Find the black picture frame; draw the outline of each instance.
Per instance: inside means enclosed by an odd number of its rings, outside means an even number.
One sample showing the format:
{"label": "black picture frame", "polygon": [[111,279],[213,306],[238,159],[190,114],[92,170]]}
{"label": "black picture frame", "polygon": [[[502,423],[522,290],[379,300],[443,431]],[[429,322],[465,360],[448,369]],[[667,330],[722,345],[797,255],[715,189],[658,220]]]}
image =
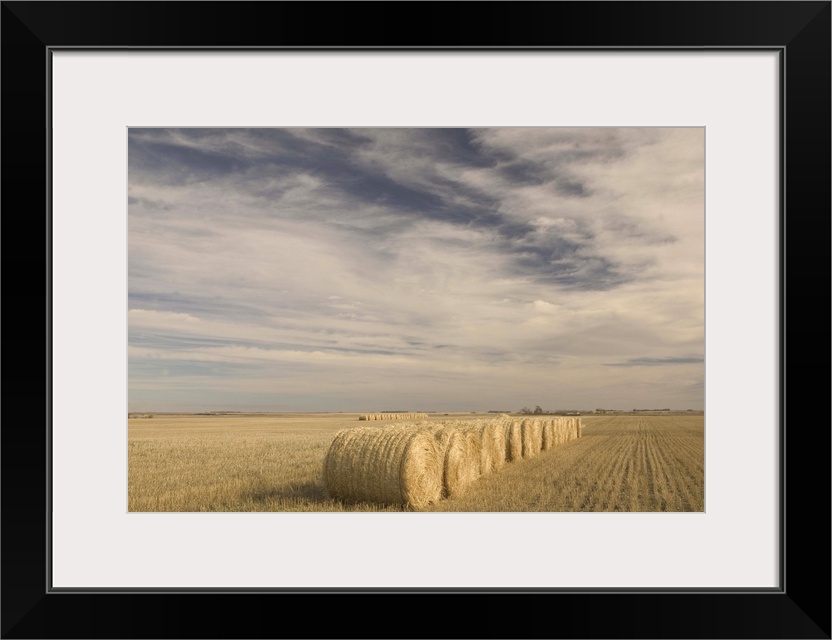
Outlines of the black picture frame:
{"label": "black picture frame", "polygon": [[[825,404],[830,388],[830,2],[425,2],[421,3],[183,2],[2,2],[2,256],[3,340],[2,511],[2,638],[486,637],[525,638],[830,638],[830,429]],[[781,580],[777,589],[575,590],[285,590],[277,592],[210,589],[177,592],[146,590],[56,592],[49,584],[50,468],[50,220],[49,77],[51,51],[69,47],[92,49],[156,48],[205,50],[215,48],[358,48],[525,49],[529,47],[624,50],[773,50],[779,52],[783,82],[781,96],[780,332]],[[319,614],[310,621],[304,604]]]}

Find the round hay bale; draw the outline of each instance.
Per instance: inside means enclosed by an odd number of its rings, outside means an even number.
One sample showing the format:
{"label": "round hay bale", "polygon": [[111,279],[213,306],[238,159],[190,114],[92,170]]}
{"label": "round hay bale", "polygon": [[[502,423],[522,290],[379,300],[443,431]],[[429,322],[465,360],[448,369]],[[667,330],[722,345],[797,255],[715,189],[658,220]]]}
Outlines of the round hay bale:
{"label": "round hay bale", "polygon": [[480,474],[483,475],[490,473],[505,464],[505,430],[500,428],[501,420],[483,420],[478,422],[478,426],[480,438]]}
{"label": "round hay bale", "polygon": [[550,419],[544,419],[541,424],[542,430],[542,450],[549,450],[555,446],[554,420]]}
{"label": "round hay bale", "polygon": [[521,430],[522,438],[522,458],[529,458],[535,457],[541,451],[542,443],[542,433],[539,419],[527,419],[522,422]]}
{"label": "round hay bale", "polygon": [[453,497],[462,493],[466,487],[478,478],[480,465],[479,450],[476,444],[477,440],[475,432],[462,426],[457,426],[448,428],[447,444],[445,449],[443,478],[445,491],[448,497]]}
{"label": "round hay bale", "polygon": [[496,471],[503,467],[506,463],[507,459],[507,429],[510,423],[505,420],[497,419],[492,421],[490,425],[493,449],[492,456],[492,470]]}
{"label": "round hay bale", "polygon": [[480,448],[480,475],[490,474],[494,467],[493,459],[495,454],[495,441],[494,443],[495,431],[492,421],[479,421],[477,427],[479,432]]}
{"label": "round hay bale", "polygon": [[415,509],[420,509],[440,499],[442,490],[442,467],[433,434],[424,429],[415,429],[411,426],[382,427],[368,426],[342,430],[337,433],[331,444],[324,461],[324,483],[331,497],[347,501],[366,501],[406,505]]}
{"label": "round hay bale", "polygon": [[522,445],[523,440],[522,436],[521,423],[517,420],[512,420],[506,430],[506,461],[511,462],[516,461],[521,459],[523,450]]}
{"label": "round hay bale", "polygon": [[543,421],[539,419],[535,419],[532,424],[533,446],[536,447],[536,454],[539,454],[542,450],[542,439]]}
{"label": "round hay bale", "polygon": [[472,471],[475,480],[479,478],[482,474],[482,425],[481,421],[474,421],[469,423],[464,429],[466,436],[470,456],[476,463]]}
{"label": "round hay bale", "polygon": [[442,470],[442,497],[448,497],[447,487],[445,480],[445,461],[450,440],[454,429],[442,423],[437,423],[430,429],[436,442],[437,454],[439,458]]}
{"label": "round hay bale", "polygon": [[565,440],[565,423],[563,418],[558,418],[555,423],[555,435],[556,444],[562,444]]}

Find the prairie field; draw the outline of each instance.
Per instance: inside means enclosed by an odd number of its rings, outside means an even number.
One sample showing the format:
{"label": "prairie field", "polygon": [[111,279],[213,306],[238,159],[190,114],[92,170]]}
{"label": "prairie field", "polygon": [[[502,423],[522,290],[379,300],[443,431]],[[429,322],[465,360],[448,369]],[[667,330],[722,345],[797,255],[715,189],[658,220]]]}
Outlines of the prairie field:
{"label": "prairie field", "polygon": [[[367,423],[358,421],[360,414],[247,414],[209,415],[157,414],[150,418],[128,419],[128,511],[135,512],[403,511],[405,506],[367,502],[344,502],[330,498],[322,478],[323,461],[337,431]],[[645,415],[582,416],[583,437],[559,444],[533,458],[516,461],[471,483],[462,495],[445,498],[427,507],[422,511],[485,512],[609,512],[704,511],[704,416],[700,414]],[[493,414],[431,414],[427,421],[467,420],[493,418]]]}

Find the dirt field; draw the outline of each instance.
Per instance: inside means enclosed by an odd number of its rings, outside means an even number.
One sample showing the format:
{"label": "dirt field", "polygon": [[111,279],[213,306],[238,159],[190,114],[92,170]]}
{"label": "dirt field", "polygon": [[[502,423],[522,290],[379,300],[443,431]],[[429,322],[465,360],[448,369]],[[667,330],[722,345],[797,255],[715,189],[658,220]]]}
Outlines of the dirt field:
{"label": "dirt field", "polygon": [[[355,414],[315,414],[155,415],[151,418],[128,419],[128,508],[130,512],[191,511],[402,511],[400,506],[365,503],[345,504],[329,498],[321,478],[322,462],[331,441],[339,429],[364,425]],[[457,498],[443,500],[427,510],[464,512],[585,511],[704,511],[704,415],[583,416],[583,437],[560,445],[534,458],[509,464],[498,472],[483,477]],[[431,414],[434,420],[491,418],[494,414]]]}

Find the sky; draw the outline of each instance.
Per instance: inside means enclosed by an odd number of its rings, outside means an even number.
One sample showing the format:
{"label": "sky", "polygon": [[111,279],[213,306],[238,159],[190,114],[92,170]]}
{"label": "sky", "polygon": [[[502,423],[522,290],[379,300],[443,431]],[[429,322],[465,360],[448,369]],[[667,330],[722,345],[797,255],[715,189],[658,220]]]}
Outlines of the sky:
{"label": "sky", "polygon": [[128,132],[128,354],[130,411],[495,411],[540,406],[545,410],[663,408],[704,410],[704,128],[550,128],[303,128],[131,128]]}

